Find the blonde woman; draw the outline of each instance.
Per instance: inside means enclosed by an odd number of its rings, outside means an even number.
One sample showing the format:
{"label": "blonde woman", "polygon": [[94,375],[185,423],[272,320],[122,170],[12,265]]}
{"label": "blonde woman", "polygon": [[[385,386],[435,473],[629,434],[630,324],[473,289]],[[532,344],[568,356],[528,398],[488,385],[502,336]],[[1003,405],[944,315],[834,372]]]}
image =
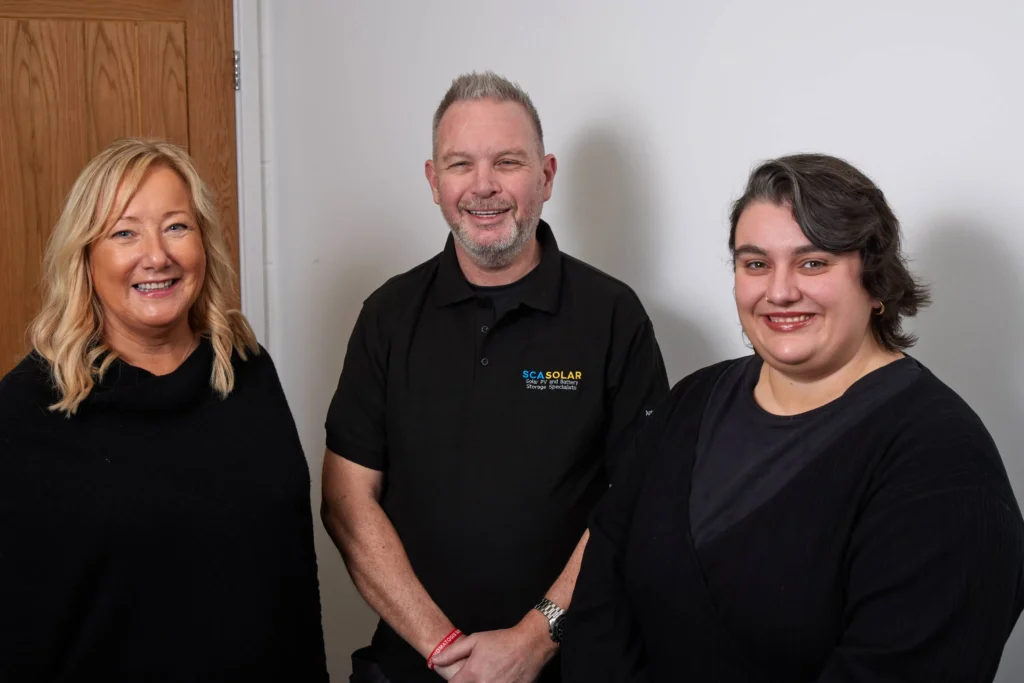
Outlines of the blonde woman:
{"label": "blonde woman", "polygon": [[115,142],[88,165],[74,184],[46,251],[43,307],[29,330],[34,351],[0,382],[0,657],[0,681],[326,680],[307,465],[274,365],[242,315],[231,308],[233,276],[229,256],[208,190],[184,150],[164,142],[129,139]]}

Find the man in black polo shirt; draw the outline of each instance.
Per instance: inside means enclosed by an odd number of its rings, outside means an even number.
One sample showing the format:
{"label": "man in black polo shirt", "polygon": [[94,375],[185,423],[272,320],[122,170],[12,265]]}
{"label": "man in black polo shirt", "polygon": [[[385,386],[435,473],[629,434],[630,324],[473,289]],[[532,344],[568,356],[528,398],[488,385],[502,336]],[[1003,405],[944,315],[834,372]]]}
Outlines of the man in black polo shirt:
{"label": "man in black polo shirt", "polygon": [[[455,80],[435,113],[433,159],[426,161],[426,177],[451,231],[443,253],[384,284],[366,300],[349,342],[341,378],[328,414],[322,515],[359,592],[382,618],[370,647],[353,655],[354,680],[412,683],[434,681],[558,681],[558,666],[543,667],[556,652],[562,612],[569,604],[583,550],[588,512],[607,488],[617,445],[668,391],[667,377],[650,321],[637,297],[628,286],[559,251],[550,227],[539,218],[543,204],[550,197],[557,165],[553,155],[545,155],[540,120],[528,96],[516,85],[492,73],[464,75]],[[450,641],[456,626],[468,635]]]}

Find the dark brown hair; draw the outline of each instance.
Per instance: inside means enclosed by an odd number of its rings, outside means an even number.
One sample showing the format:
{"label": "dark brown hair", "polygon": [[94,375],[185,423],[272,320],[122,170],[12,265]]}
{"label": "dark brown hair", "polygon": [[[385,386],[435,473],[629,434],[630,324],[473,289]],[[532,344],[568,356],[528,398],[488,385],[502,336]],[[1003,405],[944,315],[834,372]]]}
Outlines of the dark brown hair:
{"label": "dark brown hair", "polygon": [[830,253],[859,252],[862,262],[861,283],[869,295],[884,304],[884,312],[871,318],[872,330],[880,345],[891,352],[910,348],[916,341],[916,337],[902,329],[903,318],[915,316],[920,309],[930,303],[929,289],[911,274],[902,251],[899,223],[881,191],[869,178],[844,160],[821,154],[798,154],[767,161],[756,168],[750,175],[745,192],[733,205],[730,220],[729,250],[734,254],[737,224],[743,212],[751,202],[763,201],[790,208],[804,235],[817,248]]}

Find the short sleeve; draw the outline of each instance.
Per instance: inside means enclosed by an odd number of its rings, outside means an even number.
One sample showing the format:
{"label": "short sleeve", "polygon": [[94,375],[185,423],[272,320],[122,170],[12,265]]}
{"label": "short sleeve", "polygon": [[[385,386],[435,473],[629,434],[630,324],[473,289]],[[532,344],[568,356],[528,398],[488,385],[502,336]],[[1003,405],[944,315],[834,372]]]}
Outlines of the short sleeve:
{"label": "short sleeve", "polygon": [[372,469],[385,470],[387,449],[385,422],[386,414],[387,342],[381,331],[378,316],[369,301],[362,309],[350,337],[339,382],[328,411],[326,422],[326,445],[329,450],[353,462]]}
{"label": "short sleeve", "polygon": [[667,395],[669,391],[668,379],[662,355],[655,336],[653,326],[639,302],[635,301],[633,305],[639,310],[631,315],[641,318],[641,322],[629,328],[629,333],[614,341],[608,379],[608,421],[605,444],[605,458],[610,477],[614,476],[620,455],[628,451],[628,444],[645,419]]}

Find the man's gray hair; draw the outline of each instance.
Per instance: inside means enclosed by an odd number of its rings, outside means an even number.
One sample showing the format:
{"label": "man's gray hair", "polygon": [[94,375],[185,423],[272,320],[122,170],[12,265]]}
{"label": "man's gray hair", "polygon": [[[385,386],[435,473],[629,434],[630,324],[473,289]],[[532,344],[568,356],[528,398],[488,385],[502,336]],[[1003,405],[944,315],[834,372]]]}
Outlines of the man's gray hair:
{"label": "man's gray hair", "polygon": [[432,145],[433,155],[436,159],[438,129],[443,116],[450,107],[457,102],[490,99],[499,102],[515,102],[524,107],[531,118],[537,134],[540,153],[544,155],[543,134],[539,116],[528,94],[517,84],[491,71],[480,73],[473,72],[461,75],[454,79],[435,112],[432,129]]}

